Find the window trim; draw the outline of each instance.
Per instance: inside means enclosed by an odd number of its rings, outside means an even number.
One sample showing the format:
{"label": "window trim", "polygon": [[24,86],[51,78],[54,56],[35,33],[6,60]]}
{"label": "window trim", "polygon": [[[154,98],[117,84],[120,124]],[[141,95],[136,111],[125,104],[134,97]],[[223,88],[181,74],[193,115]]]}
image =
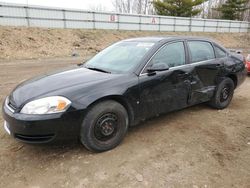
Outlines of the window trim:
{"label": "window trim", "polygon": [[181,42],[183,43],[184,50],[185,54],[185,64],[177,66],[171,67],[167,70],[170,70],[174,68],[184,66],[189,64],[188,61],[188,54],[187,47],[185,43],[185,40],[175,40],[177,41],[172,41],[165,43],[157,49],[154,53],[149,59],[141,70],[139,76],[145,75],[149,73],[145,72],[144,72],[146,68],[150,63],[152,59],[161,49],[170,44]]}
{"label": "window trim", "polygon": [[[211,61],[211,59],[209,60],[201,61],[189,64],[179,65],[180,66],[171,67],[167,70],[165,71],[170,71],[180,68],[185,67],[183,68],[188,67],[189,67],[193,65],[200,65],[205,64],[209,61]],[[148,73],[146,72],[144,73],[142,73],[138,76],[140,77],[141,76],[148,75]],[[164,72],[163,70],[162,72]]]}
{"label": "window trim", "polygon": [[[195,63],[209,61],[217,59],[215,52],[214,46],[212,42],[204,40],[199,40],[201,39],[195,40],[196,39],[192,39],[190,40],[186,40],[186,43],[188,51],[189,57],[189,62],[188,60],[189,64],[193,64]],[[194,42],[192,41],[199,42],[205,42],[210,44],[213,50],[214,58],[206,60],[194,62],[191,61],[191,52],[190,48],[188,44],[188,42]]]}

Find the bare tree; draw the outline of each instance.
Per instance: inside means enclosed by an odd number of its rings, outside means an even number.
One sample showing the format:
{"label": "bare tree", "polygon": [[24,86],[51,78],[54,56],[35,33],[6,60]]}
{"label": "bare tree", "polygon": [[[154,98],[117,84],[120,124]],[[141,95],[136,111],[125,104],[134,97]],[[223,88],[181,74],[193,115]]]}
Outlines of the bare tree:
{"label": "bare tree", "polygon": [[215,0],[215,2],[213,2],[210,10],[211,12],[211,14],[208,18],[216,19],[221,18],[221,12],[217,10],[217,8],[222,6],[222,4],[223,4],[227,1],[225,0]]}
{"label": "bare tree", "polygon": [[250,22],[250,0],[246,3],[246,8],[248,8],[243,14],[243,20],[246,21]]}
{"label": "bare tree", "polygon": [[209,0],[208,5],[208,12],[207,10],[208,14],[207,17],[208,15],[208,18],[212,17],[212,10],[211,12],[212,8],[212,0]]}
{"label": "bare tree", "polygon": [[97,5],[92,5],[94,6],[90,5],[89,7],[89,10],[94,11],[106,11],[106,7],[101,4]]}
{"label": "bare tree", "polygon": [[113,5],[115,8],[116,12],[125,13],[132,13],[132,9],[131,4],[133,4],[133,0],[115,0],[114,2],[113,0]]}
{"label": "bare tree", "polygon": [[113,1],[113,5],[115,8],[116,12],[127,13],[145,14],[151,14],[155,11],[152,10],[153,8],[152,4],[150,0],[115,0]]}

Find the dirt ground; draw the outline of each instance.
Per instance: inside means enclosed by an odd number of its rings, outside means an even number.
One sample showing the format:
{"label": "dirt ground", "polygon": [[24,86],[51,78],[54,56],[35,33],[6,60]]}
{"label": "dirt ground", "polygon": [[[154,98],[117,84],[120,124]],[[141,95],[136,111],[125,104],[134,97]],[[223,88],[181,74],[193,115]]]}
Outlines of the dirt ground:
{"label": "dirt ground", "polygon": [[16,27],[0,27],[0,60],[31,59],[37,58],[60,57],[70,57],[72,54],[84,57],[94,54],[110,44],[120,40],[133,37],[151,36],[182,35],[190,35],[201,36],[212,39],[221,43],[228,48],[242,49],[246,54],[250,43],[250,33],[217,33],[189,32],[167,32],[137,31],[127,31],[105,30],[91,30],[69,29],[58,29],[38,28]]}
{"label": "dirt ground", "polygon": [[[136,127],[130,129],[122,144],[111,151],[97,154],[89,152],[79,143],[66,143],[62,145],[51,145],[47,146],[27,145],[16,141],[7,134],[4,129],[0,126],[0,188],[19,187],[31,188],[56,187],[154,187],[189,187],[193,188],[204,187],[229,187],[250,188],[250,78],[249,76],[242,86],[235,91],[235,95],[230,106],[224,110],[214,110],[203,104],[192,107],[147,121]],[[243,49],[245,53],[249,52],[250,34],[242,33],[227,34],[209,33],[173,33],[91,30],[71,30],[16,27],[0,27],[0,104],[3,100],[18,83],[33,76],[78,63],[83,59],[99,51],[104,47],[118,40],[133,37],[153,35],[194,35],[210,37],[230,48]],[[4,124],[0,115],[0,125]],[[70,57],[74,54],[80,57]]]}
{"label": "dirt ground", "polygon": [[[13,187],[41,188],[46,187],[138,187],[189,187],[194,188],[231,187],[250,188],[250,78],[249,76],[242,86],[236,90],[232,102],[226,110],[215,110],[203,104],[165,115],[143,123],[135,128],[131,128],[120,146],[110,151],[102,153],[92,153],[88,151],[79,143],[69,143],[62,145],[41,146],[27,145],[16,141],[7,134],[1,125],[0,132],[0,187],[6,188]],[[80,58],[65,58],[67,59],[12,61],[0,61],[0,104],[4,98],[13,88],[16,84],[29,77],[66,66],[72,65],[80,62]],[[0,124],[3,125],[3,120],[0,116]]]}

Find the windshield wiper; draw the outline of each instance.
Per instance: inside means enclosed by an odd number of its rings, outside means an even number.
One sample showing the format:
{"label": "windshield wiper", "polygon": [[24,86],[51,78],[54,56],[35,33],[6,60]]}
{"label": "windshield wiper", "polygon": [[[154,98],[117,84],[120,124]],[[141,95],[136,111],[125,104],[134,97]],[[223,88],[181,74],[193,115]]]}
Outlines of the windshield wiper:
{"label": "windshield wiper", "polygon": [[100,72],[109,73],[110,75],[111,72],[104,70],[100,68],[94,67],[89,67],[85,66],[85,68],[92,70],[99,71]]}

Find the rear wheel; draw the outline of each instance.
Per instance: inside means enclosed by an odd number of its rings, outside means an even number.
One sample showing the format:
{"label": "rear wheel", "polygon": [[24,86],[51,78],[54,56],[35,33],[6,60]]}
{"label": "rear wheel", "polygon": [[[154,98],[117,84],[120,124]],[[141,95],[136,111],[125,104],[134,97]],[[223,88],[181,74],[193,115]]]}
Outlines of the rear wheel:
{"label": "rear wheel", "polygon": [[126,109],[120,104],[111,100],[107,100],[109,101],[104,101],[97,104],[90,109],[87,113],[82,123],[80,135],[80,139],[83,145],[88,149],[92,151],[100,152],[104,151],[109,150],[115,147],[121,142],[125,135],[127,131],[128,127],[128,115]]}
{"label": "rear wheel", "polygon": [[233,80],[229,78],[225,78],[219,83],[216,89],[215,93],[213,97],[209,103],[209,105],[217,109],[222,109],[227,107],[230,103],[232,99],[234,92],[234,88],[235,88]]}

